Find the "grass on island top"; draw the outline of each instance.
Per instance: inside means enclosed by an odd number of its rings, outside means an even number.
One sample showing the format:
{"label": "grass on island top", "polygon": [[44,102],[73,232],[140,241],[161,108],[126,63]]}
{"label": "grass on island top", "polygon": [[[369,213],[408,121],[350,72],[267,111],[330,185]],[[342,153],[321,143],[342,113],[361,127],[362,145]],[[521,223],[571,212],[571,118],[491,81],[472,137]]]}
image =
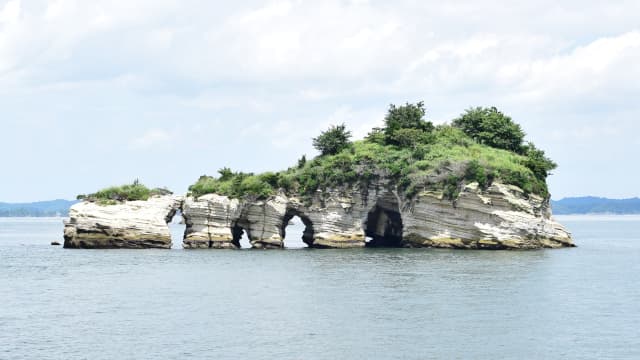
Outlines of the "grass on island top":
{"label": "grass on island top", "polygon": [[[348,186],[359,185],[364,188],[379,179],[384,179],[409,199],[426,190],[443,191],[445,198],[455,199],[465,183],[476,182],[485,189],[494,181],[518,186],[527,194],[535,194],[549,198],[546,178],[557,165],[531,143],[524,143],[525,134],[519,125],[494,107],[469,109],[450,124],[435,126],[424,118],[426,112],[423,102],[398,106],[391,105],[384,119],[384,128],[374,128],[364,140],[350,142],[351,134],[344,124],[331,127],[313,139],[313,146],[322,154],[308,161],[304,155],[296,165],[283,171],[258,174],[235,172],[228,168],[219,169],[217,177],[203,175],[189,189],[189,194],[196,197],[212,193],[237,198],[264,199],[281,191],[308,200],[319,191],[344,188]],[[150,189],[136,181],[132,184],[108,188],[78,198],[108,204],[131,200],[147,200],[150,196],[171,193],[165,189]]]}
{"label": "grass on island top", "polygon": [[197,197],[205,194],[214,193],[237,198],[247,196],[265,198],[275,194],[281,188],[285,193],[309,197],[318,190],[360,183],[364,185],[382,176],[387,177],[409,198],[426,189],[442,189],[448,198],[455,198],[462,182],[476,182],[485,187],[495,180],[518,186],[526,192],[547,196],[548,192],[545,180],[536,178],[531,169],[526,166],[527,158],[516,153],[479,144],[460,130],[449,125],[436,127],[430,141],[410,147],[383,144],[369,139],[355,142],[335,155],[319,156],[309,161],[300,160],[298,165],[283,171],[258,174],[234,172],[227,168],[220,170],[220,177],[202,176],[189,189],[190,194]]}
{"label": "grass on island top", "polygon": [[158,188],[150,189],[142,184],[141,185],[137,179],[131,184],[109,187],[88,195],[78,195],[77,200],[83,200],[94,201],[102,205],[112,205],[124,201],[148,200],[151,196],[172,194],[172,192],[163,188]]}

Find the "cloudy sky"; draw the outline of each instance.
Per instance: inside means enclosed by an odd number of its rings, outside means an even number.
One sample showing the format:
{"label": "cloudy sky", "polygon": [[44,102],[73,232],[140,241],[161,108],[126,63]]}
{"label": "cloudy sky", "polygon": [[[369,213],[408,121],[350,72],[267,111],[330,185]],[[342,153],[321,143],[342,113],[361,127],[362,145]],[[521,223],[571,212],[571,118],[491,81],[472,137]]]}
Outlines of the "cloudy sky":
{"label": "cloudy sky", "polygon": [[359,137],[381,122],[388,104],[425,100],[430,121],[447,122],[471,106],[496,106],[523,125],[528,137],[561,165],[549,180],[554,198],[587,194],[614,197],[639,196],[640,115],[640,1],[520,1],[517,5],[502,1],[384,1],[350,0],[294,1],[96,0],[0,0],[0,140],[3,166],[0,201],[27,201],[71,197],[109,185],[125,183],[137,178],[151,186],[166,186],[181,192],[201,174],[212,174],[223,165],[250,172],[286,168],[303,154],[314,155],[310,139],[330,124],[345,123]]}

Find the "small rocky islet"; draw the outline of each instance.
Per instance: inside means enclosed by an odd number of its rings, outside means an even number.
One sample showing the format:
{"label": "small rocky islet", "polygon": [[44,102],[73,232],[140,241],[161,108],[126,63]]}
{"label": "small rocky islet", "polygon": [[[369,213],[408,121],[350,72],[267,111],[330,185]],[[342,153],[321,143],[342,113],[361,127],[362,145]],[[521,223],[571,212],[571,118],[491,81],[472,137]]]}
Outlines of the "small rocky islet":
{"label": "small rocky islet", "polygon": [[321,155],[309,161],[303,156],[296,165],[284,171],[259,174],[234,172],[227,168],[221,169],[218,177],[201,176],[185,195],[176,195],[165,189],[150,189],[139,183],[104,189],[93,194],[79,196],[83,201],[71,207],[69,219],[65,220],[64,248],[171,248],[172,242],[168,224],[178,212],[186,225],[182,246],[186,248],[238,249],[243,233],[247,235],[253,248],[283,248],[286,228],[292,218],[297,215],[305,225],[303,240],[308,246],[316,248],[413,247],[471,249],[528,249],[574,247],[570,232],[552,219],[546,178],[556,165],[531,143],[525,143],[521,127],[495,108],[471,108],[450,124],[435,126],[425,119],[424,103],[390,106],[382,128],[376,128],[363,140],[352,142],[350,133],[344,125],[333,126],[313,140]]}

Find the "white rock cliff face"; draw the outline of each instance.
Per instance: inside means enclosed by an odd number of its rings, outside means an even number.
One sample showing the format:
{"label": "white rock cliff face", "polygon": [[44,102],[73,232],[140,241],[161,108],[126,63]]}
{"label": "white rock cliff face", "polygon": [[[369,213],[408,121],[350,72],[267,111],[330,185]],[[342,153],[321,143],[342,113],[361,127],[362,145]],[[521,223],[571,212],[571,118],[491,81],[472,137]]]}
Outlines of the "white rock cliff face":
{"label": "white rock cliff face", "polygon": [[132,201],[115,205],[100,205],[90,202],[84,202],[73,205],[70,210],[70,218],[65,222],[64,239],[64,248],[171,248],[172,243],[170,231],[167,224],[181,206],[182,197],[174,196],[163,196],[161,197],[153,197],[146,201]]}
{"label": "white rock cliff face", "polygon": [[475,183],[466,185],[454,201],[443,198],[443,192],[421,192],[415,199],[409,200],[381,182],[364,189],[354,187],[317,193],[307,204],[300,198],[280,194],[265,200],[240,200],[214,194],[184,198],[174,196],[156,197],[146,201],[134,201],[116,205],[103,206],[86,202],[74,205],[65,227],[65,247],[78,248],[171,248],[171,238],[167,223],[180,208],[187,225],[182,247],[228,249],[239,248],[241,235],[246,232],[253,248],[282,248],[287,224],[295,216],[299,216],[307,227],[302,238],[310,246],[320,248],[349,248],[370,246],[458,248],[471,249],[522,249],[553,248],[573,246],[571,235],[559,224],[551,219],[548,202],[537,196],[526,196],[518,187],[495,183],[484,191]]}
{"label": "white rock cliff face", "polygon": [[517,187],[496,183],[483,192],[475,183],[466,186],[455,201],[443,199],[443,192],[423,192],[412,201],[405,200],[394,191],[382,190],[385,186],[371,187],[363,191],[357,188],[319,193],[307,204],[294,197],[288,198],[282,194],[263,201],[239,201],[216,195],[206,195],[196,199],[190,197],[185,200],[183,211],[187,226],[184,248],[237,248],[243,231],[247,234],[254,248],[279,248],[284,246],[283,241],[286,226],[291,218],[297,214],[307,226],[303,240],[310,246],[322,248],[346,248],[370,246],[389,246],[488,249],[519,249],[552,248],[573,246],[571,236],[562,226],[551,219],[548,203],[535,196],[528,197]]}
{"label": "white rock cliff face", "polygon": [[559,224],[551,219],[549,206],[543,199],[532,195],[527,199],[518,187],[495,183],[485,191],[481,191],[476,184],[467,185],[463,190],[455,202],[442,200],[442,194],[426,192],[420,195],[411,210],[403,213],[404,226],[403,233],[404,241],[411,246],[453,248],[498,249],[514,249],[555,248],[573,246],[571,235]]}
{"label": "white rock cliff face", "polygon": [[200,248],[204,247],[221,248],[239,248],[239,241],[243,231],[246,232],[253,248],[282,248],[286,226],[293,216],[299,216],[307,227],[303,240],[311,246],[332,248],[361,247],[365,245],[365,235],[361,225],[369,209],[362,203],[376,200],[371,196],[363,200],[360,193],[341,194],[337,192],[329,192],[324,199],[317,197],[310,206],[303,205],[300,199],[294,197],[288,198],[282,194],[266,200],[256,201],[239,201],[216,195],[205,195],[196,199],[189,197],[184,201],[183,213],[187,226],[184,248]]}

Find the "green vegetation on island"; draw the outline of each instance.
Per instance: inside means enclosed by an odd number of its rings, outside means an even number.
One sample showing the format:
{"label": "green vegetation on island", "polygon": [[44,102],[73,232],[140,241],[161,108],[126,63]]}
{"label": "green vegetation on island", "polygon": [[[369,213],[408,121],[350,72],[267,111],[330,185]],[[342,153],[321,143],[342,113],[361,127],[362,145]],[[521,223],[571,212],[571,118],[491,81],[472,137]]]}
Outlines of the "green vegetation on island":
{"label": "green vegetation on island", "polygon": [[203,175],[189,189],[190,194],[196,197],[212,193],[238,198],[243,197],[267,198],[281,190],[288,194],[310,198],[316,191],[358,184],[365,186],[379,178],[384,178],[410,199],[423,190],[443,190],[446,198],[455,199],[464,183],[477,182],[485,188],[496,180],[522,188],[527,194],[535,194],[548,198],[546,178],[557,165],[531,143],[524,143],[524,133],[520,126],[495,108],[471,108],[450,124],[434,126],[431,122],[426,120],[424,102],[399,106],[391,105],[385,117],[383,128],[374,128],[364,140],[351,142],[351,134],[344,124],[333,126],[313,139],[313,145],[321,154],[310,161],[304,156],[299,160],[297,165],[284,171],[258,174],[235,172],[228,168],[220,169],[218,177]]}
{"label": "green vegetation on island", "polygon": [[168,195],[173,193],[165,188],[157,188],[151,189],[140,183],[137,178],[133,183],[120,186],[116,186],[110,187],[100,190],[95,193],[84,195],[78,195],[76,199],[96,202],[102,205],[112,205],[124,201],[147,200],[152,196],[161,195]]}
{"label": "green vegetation on island", "polygon": [[[294,166],[282,171],[257,174],[234,171],[228,168],[219,169],[217,177],[203,175],[189,189],[189,194],[196,197],[212,193],[237,198],[249,197],[262,200],[281,191],[309,200],[316,192],[356,185],[364,188],[382,178],[410,199],[425,190],[443,191],[446,198],[455,200],[465,183],[477,182],[482,188],[488,188],[495,181],[518,186],[526,193],[549,198],[546,178],[557,165],[531,143],[524,143],[525,134],[520,126],[494,107],[487,108],[479,107],[469,109],[450,123],[436,126],[425,118],[426,112],[423,101],[415,104],[390,105],[382,128],[374,128],[363,140],[351,141],[352,134],[344,124],[334,125],[313,139],[313,145],[321,155],[309,160],[303,155]],[[168,189],[150,189],[136,181],[131,184],[106,188],[92,194],[78,195],[78,199],[96,202],[105,205],[134,200],[146,200],[155,195],[172,194]]]}

